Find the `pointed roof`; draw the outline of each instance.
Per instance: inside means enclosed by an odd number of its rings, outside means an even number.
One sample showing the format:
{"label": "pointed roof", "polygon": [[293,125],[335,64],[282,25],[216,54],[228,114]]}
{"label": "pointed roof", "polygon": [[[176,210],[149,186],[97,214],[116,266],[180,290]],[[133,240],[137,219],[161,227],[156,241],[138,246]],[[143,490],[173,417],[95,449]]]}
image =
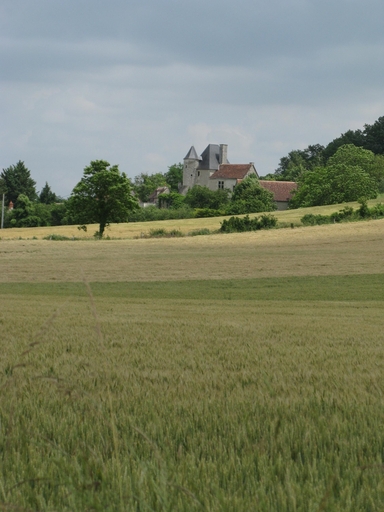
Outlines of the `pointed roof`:
{"label": "pointed roof", "polygon": [[206,148],[201,155],[201,162],[199,166],[199,169],[217,170],[219,167],[220,149],[219,145],[215,144],[209,144]]}
{"label": "pointed roof", "polygon": [[191,159],[200,160],[194,147],[195,146],[191,146],[190,150],[189,151],[185,157],[184,159]]}

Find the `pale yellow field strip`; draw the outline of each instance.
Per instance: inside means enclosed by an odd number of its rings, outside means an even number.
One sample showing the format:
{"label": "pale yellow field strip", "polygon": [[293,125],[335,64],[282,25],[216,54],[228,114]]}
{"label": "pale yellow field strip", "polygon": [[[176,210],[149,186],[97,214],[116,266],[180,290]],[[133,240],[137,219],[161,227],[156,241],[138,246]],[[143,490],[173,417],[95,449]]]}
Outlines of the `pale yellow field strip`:
{"label": "pale yellow field strip", "polygon": [[375,221],[328,225],[308,228],[283,229],[240,234],[203,236],[169,239],[139,239],[91,241],[54,241],[34,240],[0,241],[0,282],[20,282],[81,281],[83,276],[89,281],[149,281],[191,279],[231,279],[279,276],[369,274],[384,272],[384,219]]}

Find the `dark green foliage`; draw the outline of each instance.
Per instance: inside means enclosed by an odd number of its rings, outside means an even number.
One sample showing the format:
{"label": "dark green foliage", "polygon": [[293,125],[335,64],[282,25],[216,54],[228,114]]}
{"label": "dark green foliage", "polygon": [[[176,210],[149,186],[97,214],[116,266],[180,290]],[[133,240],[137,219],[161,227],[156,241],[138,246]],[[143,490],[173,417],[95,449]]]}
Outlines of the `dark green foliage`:
{"label": "dark green foliage", "polygon": [[136,195],[142,203],[148,202],[150,195],[159,187],[165,186],[167,185],[165,176],[161,173],[157,173],[150,175],[146,173],[142,173],[134,178],[133,189]]}
{"label": "dark green foliage", "polygon": [[312,214],[305,214],[301,219],[302,224],[305,226],[311,226],[331,223],[331,219],[330,216],[320,215],[321,214],[316,215]]}
{"label": "dark green foliage", "polygon": [[239,184],[235,188],[231,199],[231,203],[227,206],[226,211],[227,214],[232,215],[261,212],[266,211],[272,211],[276,210],[276,206],[273,194],[260,186],[257,177],[253,175],[246,178]]}
{"label": "dark green foliage", "polygon": [[170,188],[171,192],[178,192],[179,188],[179,184],[182,184],[183,180],[183,164],[181,163],[177,163],[179,164],[174,164],[168,168],[168,172],[164,175],[166,182]]}
{"label": "dark green foliage", "polygon": [[[355,201],[362,197],[371,198],[375,198],[378,193],[378,186],[376,180],[369,175],[364,169],[369,167],[370,155],[372,155],[372,163],[375,158],[373,154],[362,149],[351,146],[342,146],[338,151],[329,161],[329,166],[316,168],[312,171],[307,171],[300,176],[298,183],[298,188],[290,202],[290,208],[294,208],[335,204],[346,202]],[[354,164],[355,160],[358,164]],[[352,152],[349,150],[353,148]],[[352,158],[351,153],[354,154]]]}
{"label": "dark green foliage", "polygon": [[349,130],[343,134],[339,137],[335,139],[326,146],[323,153],[324,157],[324,161],[327,162],[329,158],[333,156],[341,146],[348,145],[352,144],[357,147],[364,147],[365,143],[365,138],[363,132],[360,130],[352,131],[354,130]]}
{"label": "dark green foliage", "polygon": [[190,189],[189,189],[185,197],[185,203],[192,208],[199,209],[210,209],[217,210],[221,209],[229,203],[229,196],[230,192],[226,189],[220,189],[213,191],[206,187],[198,185],[196,185]]}
{"label": "dark green foliage", "polygon": [[120,173],[117,165],[111,166],[108,162],[101,160],[92,161],[84,170],[83,178],[75,187],[68,202],[68,209],[80,224],[99,223],[99,237],[102,237],[106,226],[113,222],[127,222],[129,217],[130,212],[139,207],[137,201],[131,194],[131,184],[125,173]]}
{"label": "dark green foliage", "polygon": [[129,213],[129,222],[139,222],[152,221],[163,220],[180,219],[195,218],[194,210],[186,206],[181,207],[183,208],[177,209],[158,208],[155,206],[150,206],[146,207],[137,209]]}
{"label": "dark green foliage", "polygon": [[324,165],[324,155],[323,157],[324,148],[321,144],[309,145],[305,150],[293,150],[287,156],[280,159],[279,167],[276,170],[274,175],[276,180],[287,181],[296,181],[303,172],[311,170],[318,166]]}
{"label": "dark green foliage", "polygon": [[221,225],[220,231],[224,233],[243,232],[250,231],[254,231],[264,229],[269,229],[275,227],[277,223],[277,218],[271,215],[264,215],[250,219],[249,214],[244,217],[232,217],[228,220],[224,219]]}
{"label": "dark green foliage", "polygon": [[158,204],[159,208],[167,208],[178,209],[183,207],[185,200],[185,196],[182,195],[177,192],[172,192],[168,193],[164,193],[159,195],[158,198]]}
{"label": "dark green foliage", "polygon": [[42,203],[47,204],[51,204],[57,201],[57,197],[56,195],[51,189],[47,182],[45,184],[39,195],[39,202]]}
{"label": "dark green foliage", "polygon": [[365,138],[364,145],[365,148],[370,150],[376,154],[384,155],[384,116],[380,117],[371,125],[366,124],[364,130],[364,134]]}
{"label": "dark green foliage", "polygon": [[384,116],[379,118],[372,125],[366,124],[363,130],[349,130],[339,136],[332,141],[325,147],[318,144],[309,146],[303,150],[293,150],[287,156],[280,159],[279,165],[274,174],[266,176],[265,179],[272,179],[288,181],[297,181],[303,172],[327,165],[328,161],[338,150],[341,146],[350,145],[372,151],[375,155],[384,155]]}
{"label": "dark green foliage", "polygon": [[198,208],[196,209],[195,210],[195,215],[193,215],[197,218],[203,218],[214,217],[227,214],[221,210],[217,210],[208,208]]}
{"label": "dark green foliage", "polygon": [[7,214],[5,221],[5,227],[28,227],[49,226],[51,223],[51,214],[49,206],[31,201],[27,196],[20,194],[15,203],[14,209]]}
{"label": "dark green foliage", "polygon": [[371,208],[368,207],[366,199],[361,199],[359,209],[355,210],[351,206],[346,206],[342,209],[329,215],[322,215],[306,214],[301,219],[302,225],[309,226],[352,221],[357,221],[365,219],[376,219],[384,217],[384,204],[379,203]]}
{"label": "dark green foliage", "polygon": [[211,231],[207,228],[204,228],[200,229],[194,230],[188,233],[188,236],[194,236],[207,235],[211,234]]}
{"label": "dark green foliage", "polygon": [[151,229],[148,236],[145,237],[152,238],[177,238],[182,237],[184,236],[182,232],[180,230],[174,229],[170,231],[168,231],[162,228],[159,228],[155,229]]}
{"label": "dark green foliage", "polygon": [[3,182],[3,186],[5,187],[6,199],[8,203],[11,201],[15,204],[19,195],[22,194],[31,200],[35,200],[37,196],[35,187],[36,183],[31,177],[30,171],[25,166],[24,162],[20,161],[15,165],[12,165],[2,171],[0,176]]}

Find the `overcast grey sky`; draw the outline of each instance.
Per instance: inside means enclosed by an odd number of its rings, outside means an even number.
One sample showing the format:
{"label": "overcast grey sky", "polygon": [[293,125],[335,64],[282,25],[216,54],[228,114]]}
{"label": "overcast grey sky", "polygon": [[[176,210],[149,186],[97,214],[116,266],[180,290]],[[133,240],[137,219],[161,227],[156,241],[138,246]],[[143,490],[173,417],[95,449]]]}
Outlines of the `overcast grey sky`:
{"label": "overcast grey sky", "polygon": [[384,0],[129,0],[0,0],[0,167],[4,168],[23,159],[40,189],[47,180],[55,192],[67,196],[81,177],[83,169],[93,159],[106,159],[132,177],[142,172],[166,172],[169,165],[181,161],[192,144],[200,154],[208,143],[228,143],[228,159],[233,163],[255,162],[260,175],[275,171],[280,159],[291,150],[317,143],[326,144],[346,130],[362,128],[384,114],[384,59]]}

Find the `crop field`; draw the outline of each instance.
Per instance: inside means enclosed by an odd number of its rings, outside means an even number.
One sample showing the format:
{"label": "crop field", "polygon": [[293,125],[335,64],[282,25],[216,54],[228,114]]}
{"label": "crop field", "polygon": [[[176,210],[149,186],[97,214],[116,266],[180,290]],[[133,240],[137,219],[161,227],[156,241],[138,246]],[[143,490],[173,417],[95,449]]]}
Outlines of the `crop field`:
{"label": "crop field", "polygon": [[[196,230],[207,229],[211,231],[215,231],[219,229],[222,221],[230,216],[224,216],[222,217],[199,218],[129,223],[111,224],[106,230],[105,235],[110,238],[119,239],[135,238],[147,235],[151,230],[162,228],[168,231],[177,230],[186,235]],[[3,230],[0,234],[0,238],[5,239],[27,239],[31,238],[40,239],[56,234],[57,235],[71,238],[92,239],[95,233],[99,228],[97,224],[87,226],[87,231],[79,230],[77,225],[67,226],[55,226],[32,228],[12,228]],[[300,219],[307,213],[328,215],[345,207],[347,204],[355,209],[359,208],[358,202],[351,202],[338,205],[323,206],[282,211],[268,212],[277,217],[280,226],[301,225]],[[368,201],[369,206],[384,202],[384,194],[380,194],[377,198]],[[261,214],[251,214],[250,217],[258,216]]]}
{"label": "crop field", "polygon": [[169,239],[148,239],[61,241],[33,239],[36,228],[30,229],[21,240],[0,239],[0,511],[372,511],[384,511],[384,220],[227,235],[215,235]]}

